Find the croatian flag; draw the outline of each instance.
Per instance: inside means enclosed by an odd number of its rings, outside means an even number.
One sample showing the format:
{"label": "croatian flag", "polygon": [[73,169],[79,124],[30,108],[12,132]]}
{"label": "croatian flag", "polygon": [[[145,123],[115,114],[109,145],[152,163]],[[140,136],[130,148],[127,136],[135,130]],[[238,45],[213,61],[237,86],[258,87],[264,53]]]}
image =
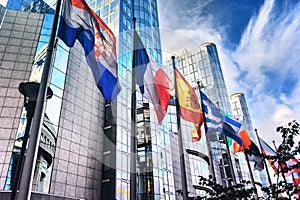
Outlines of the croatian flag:
{"label": "croatian flag", "polygon": [[136,83],[138,84],[141,92],[146,99],[153,104],[157,117],[159,125],[161,124],[166,113],[167,112],[168,104],[170,100],[171,94],[170,94],[174,87],[172,83],[164,71],[156,64],[150,60],[146,50],[143,45],[140,38],[134,30],[135,38],[135,46],[134,50],[135,54]]}
{"label": "croatian flag", "polygon": [[91,69],[97,86],[107,101],[114,100],[120,91],[120,87],[118,82],[117,71],[116,44],[116,40],[114,35],[112,32],[100,17],[91,9],[88,6],[84,0],[65,0],[62,9],[58,35],[68,47],[73,47],[76,39],[79,41],[84,49],[86,60]]}

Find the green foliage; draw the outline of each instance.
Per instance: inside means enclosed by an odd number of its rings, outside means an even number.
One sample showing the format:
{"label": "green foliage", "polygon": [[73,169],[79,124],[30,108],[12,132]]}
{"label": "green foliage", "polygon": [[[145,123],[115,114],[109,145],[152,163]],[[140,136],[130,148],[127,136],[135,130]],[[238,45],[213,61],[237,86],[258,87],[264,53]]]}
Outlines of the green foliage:
{"label": "green foliage", "polygon": [[[278,162],[281,167],[278,168],[277,175],[278,173],[277,183],[272,185],[268,187],[261,187],[261,189],[264,193],[264,197],[258,197],[258,199],[292,199],[292,197],[300,193],[300,188],[293,183],[288,183],[285,178],[285,173],[296,168],[300,168],[300,163],[287,167],[284,167],[287,162],[294,158],[299,158],[300,154],[300,140],[296,146],[294,140],[300,133],[300,126],[297,121],[293,121],[289,123],[288,122],[288,126],[280,126],[275,130],[282,135],[282,143],[278,147],[276,151],[277,155],[275,156],[266,156],[262,154],[258,154],[255,152],[248,152],[267,159],[273,160],[274,162]],[[229,200],[238,199],[255,199],[256,189],[253,189],[249,181],[244,181],[240,184],[228,187],[218,184],[212,180],[212,178],[207,179],[201,176],[200,177],[199,185],[210,188],[204,197],[199,196],[189,198],[194,200],[203,199],[231,199]],[[283,180],[279,181],[280,174],[283,178]]]}
{"label": "green foliage", "polygon": [[212,179],[213,178],[207,179],[205,178],[200,176],[200,185],[207,186],[211,188],[211,189],[205,197],[199,197],[191,198],[196,200],[205,199],[222,199],[226,200],[239,199],[243,199],[254,198],[255,189],[249,187],[245,188],[248,184],[250,186],[250,181],[244,182],[243,184],[239,184],[227,187],[225,187],[219,184],[215,183]]}

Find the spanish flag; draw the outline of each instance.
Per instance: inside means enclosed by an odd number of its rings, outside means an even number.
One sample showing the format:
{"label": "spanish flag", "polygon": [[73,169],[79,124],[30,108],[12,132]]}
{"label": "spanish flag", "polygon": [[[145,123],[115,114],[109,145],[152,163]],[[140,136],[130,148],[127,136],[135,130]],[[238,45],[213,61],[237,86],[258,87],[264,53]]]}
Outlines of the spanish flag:
{"label": "spanish flag", "polygon": [[175,69],[176,81],[178,97],[177,96],[180,108],[180,114],[183,119],[187,121],[193,122],[195,125],[195,130],[197,130],[198,137],[193,134],[193,141],[199,141],[201,137],[201,133],[200,128],[203,122],[203,114],[198,101],[198,98],[194,90],[191,86],[180,73],[177,69]]}

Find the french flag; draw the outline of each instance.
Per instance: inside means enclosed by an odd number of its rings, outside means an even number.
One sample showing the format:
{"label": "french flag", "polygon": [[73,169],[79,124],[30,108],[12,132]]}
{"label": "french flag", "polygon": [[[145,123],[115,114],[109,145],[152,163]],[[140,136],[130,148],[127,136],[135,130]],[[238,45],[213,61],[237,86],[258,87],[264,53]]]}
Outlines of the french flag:
{"label": "french flag", "polygon": [[91,9],[88,6],[84,0],[65,0],[62,9],[60,23],[58,33],[59,38],[61,38],[68,47],[73,47],[76,39],[79,41],[84,49],[86,60],[91,69],[97,86],[106,100],[110,101],[115,99],[121,89],[118,81],[117,70],[116,41],[114,34],[100,17]]}
{"label": "french flag", "polygon": [[139,86],[140,91],[147,100],[153,104],[159,124],[162,124],[163,119],[167,111],[169,102],[170,101],[171,93],[174,87],[171,81],[166,74],[157,64],[150,60],[146,50],[138,34],[134,30],[135,38],[135,46],[134,50],[135,56],[136,81]]}

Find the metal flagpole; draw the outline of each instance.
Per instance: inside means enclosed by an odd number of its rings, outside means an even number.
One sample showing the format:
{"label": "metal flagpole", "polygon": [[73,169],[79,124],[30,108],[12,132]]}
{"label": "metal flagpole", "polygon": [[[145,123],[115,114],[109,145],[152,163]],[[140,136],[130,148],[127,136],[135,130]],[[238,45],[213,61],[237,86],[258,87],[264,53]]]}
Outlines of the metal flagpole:
{"label": "metal flagpole", "polygon": [[224,136],[226,148],[226,153],[227,151],[229,161],[229,165],[232,175],[233,183],[236,185],[237,184],[236,179],[235,173],[233,167],[232,161],[231,159],[231,155],[229,149],[227,138],[227,136]]}
{"label": "metal flagpole", "polygon": [[[263,159],[263,162],[265,166],[268,178],[269,184],[270,187],[272,184],[272,183],[269,172],[268,167],[266,163],[265,159]],[[261,154],[263,151],[263,150],[258,134],[257,129],[255,129],[256,137],[257,137],[260,148]]]}
{"label": "metal flagpole", "polygon": [[31,193],[32,182],[36,161],[40,139],[41,125],[43,121],[45,103],[47,91],[47,86],[50,78],[49,76],[51,69],[52,54],[54,49],[55,43],[55,39],[57,28],[58,20],[61,4],[61,0],[57,0],[56,9],[53,22],[52,29],[47,49],[47,53],[40,85],[35,109],[33,122],[32,125],[32,129],[30,137],[29,144],[22,172],[20,184],[20,190],[18,196],[17,194],[17,199],[20,200],[30,199]]}
{"label": "metal flagpole", "polygon": [[254,196],[255,194],[256,199],[258,199],[258,195],[256,190],[255,183],[251,167],[248,156],[244,151],[244,153],[246,160],[247,164],[250,174],[250,178],[253,189],[255,189]]}
{"label": "metal flagpole", "polygon": [[176,106],[177,125],[178,133],[179,152],[180,156],[181,175],[182,187],[183,200],[188,200],[188,195],[187,182],[185,165],[184,154],[183,142],[181,130],[180,111],[178,99],[178,95],[175,70],[176,69],[175,64],[175,56],[173,56],[171,57],[174,70],[174,76],[175,88]]}
{"label": "metal flagpole", "polygon": [[[283,163],[282,163],[280,157],[278,160],[278,165],[279,163],[278,168],[279,171],[279,168],[282,174],[282,176],[284,180],[285,184],[287,184],[287,182],[284,171],[283,170],[282,164],[285,164]],[[272,142],[273,142],[274,148],[276,149],[276,153],[278,150],[276,146],[274,139]],[[278,175],[276,176],[279,176],[279,172]]]}
{"label": "metal flagpole", "polygon": [[203,115],[204,123],[205,132],[206,138],[207,147],[209,152],[209,156],[210,166],[211,174],[213,178],[213,181],[216,182],[216,178],[215,174],[213,161],[211,149],[207,133],[207,125],[206,121],[205,112],[203,110],[203,100],[201,94],[201,88],[200,81],[197,81],[199,91],[200,95],[201,105]]}
{"label": "metal flagpole", "polygon": [[136,52],[136,37],[135,39],[136,32],[135,27],[136,29],[136,19],[134,16],[132,20],[133,24],[133,32],[132,30],[133,38],[133,45],[132,66],[132,87],[131,108],[131,144],[130,165],[130,200],[136,200],[137,198],[137,181],[136,171],[137,151],[137,147],[136,134],[137,130],[136,123],[136,66],[135,68],[136,62],[135,64]]}

